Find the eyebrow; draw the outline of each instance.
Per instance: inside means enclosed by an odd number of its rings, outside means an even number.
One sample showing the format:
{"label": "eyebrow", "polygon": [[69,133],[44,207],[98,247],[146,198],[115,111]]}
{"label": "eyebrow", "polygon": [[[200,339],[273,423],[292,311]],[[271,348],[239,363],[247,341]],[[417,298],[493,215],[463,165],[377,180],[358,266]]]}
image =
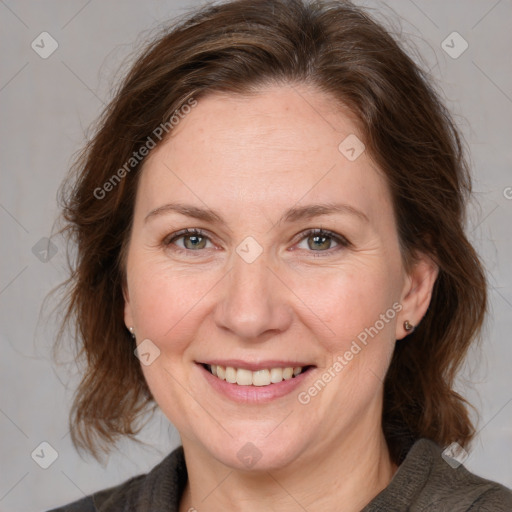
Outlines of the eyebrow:
{"label": "eyebrow", "polygon": [[324,215],[328,215],[337,213],[340,214],[349,214],[357,217],[366,222],[370,222],[365,213],[348,204],[338,203],[328,203],[326,204],[320,204],[308,205],[300,207],[295,207],[288,209],[278,222],[278,224],[285,222],[295,222],[299,220],[309,219]]}
{"label": "eyebrow", "polygon": [[[300,220],[310,219],[324,215],[337,214],[349,214],[357,217],[366,222],[370,222],[365,213],[348,204],[338,203],[323,203],[289,208],[283,215],[276,224],[289,223],[296,222]],[[179,203],[170,203],[161,206],[149,212],[145,218],[145,222],[155,217],[169,213],[177,213],[200,220],[211,223],[217,223],[223,226],[227,226],[226,222],[220,215],[210,208],[201,208],[191,205]]]}
{"label": "eyebrow", "polygon": [[222,217],[212,210],[208,208],[200,208],[195,206],[178,203],[170,203],[159,207],[149,212],[145,218],[145,223],[153,217],[154,217],[173,212],[207,222],[214,223],[216,222],[222,225],[226,225],[226,223],[222,218]]}

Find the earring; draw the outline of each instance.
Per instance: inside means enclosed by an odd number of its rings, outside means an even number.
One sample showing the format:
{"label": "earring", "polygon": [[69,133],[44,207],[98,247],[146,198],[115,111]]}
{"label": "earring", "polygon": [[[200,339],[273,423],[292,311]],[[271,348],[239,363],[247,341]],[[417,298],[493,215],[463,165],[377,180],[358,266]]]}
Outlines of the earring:
{"label": "earring", "polygon": [[135,339],[134,327],[133,329],[133,327],[129,327],[129,330],[133,339]]}
{"label": "earring", "polygon": [[410,333],[411,332],[415,329],[415,326],[410,323],[409,322],[407,319],[405,322],[404,320],[403,326],[406,331]]}

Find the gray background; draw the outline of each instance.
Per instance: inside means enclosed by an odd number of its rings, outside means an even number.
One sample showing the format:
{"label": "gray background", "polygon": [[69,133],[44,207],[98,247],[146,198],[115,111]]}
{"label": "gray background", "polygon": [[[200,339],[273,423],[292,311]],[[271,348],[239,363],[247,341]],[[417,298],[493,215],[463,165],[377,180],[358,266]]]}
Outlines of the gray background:
{"label": "gray background", "polygon": [[[146,448],[124,441],[105,466],[79,457],[70,442],[66,418],[77,377],[73,365],[57,365],[51,360],[50,348],[56,332],[56,318],[48,315],[54,302],[41,312],[44,296],[65,277],[64,247],[58,239],[53,240],[57,253],[44,263],[31,250],[42,238],[50,236],[57,212],[56,191],[67,170],[73,154],[82,146],[85,131],[107,102],[118,66],[154,27],[200,2],[156,1],[53,1],[37,2],[0,0],[2,62],[0,79],[1,151],[0,225],[1,229],[0,312],[1,316],[0,399],[0,511],[44,510],[122,481],[135,474],[147,471],[180,442],[178,434],[158,412],[139,437],[151,444]],[[510,227],[512,223],[511,120],[512,106],[511,39],[512,0],[402,1],[365,2],[398,26],[431,70],[471,149],[477,204],[472,206],[468,230],[489,272],[491,312],[481,349],[474,349],[458,385],[461,390],[480,411],[479,432],[465,465],[476,473],[512,487],[512,391],[510,334],[512,327],[512,248]],[[47,30],[60,46],[48,59],[42,59],[31,47],[31,43],[42,32]],[[455,30],[469,43],[469,48],[455,60],[445,53],[440,43]],[[47,470],[38,466],[30,456],[43,440],[51,444],[59,456]]]}

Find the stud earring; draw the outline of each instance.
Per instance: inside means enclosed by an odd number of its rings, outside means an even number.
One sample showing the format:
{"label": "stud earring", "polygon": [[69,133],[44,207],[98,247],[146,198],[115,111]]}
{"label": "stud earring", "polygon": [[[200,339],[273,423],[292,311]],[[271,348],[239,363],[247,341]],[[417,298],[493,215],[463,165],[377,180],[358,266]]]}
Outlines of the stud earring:
{"label": "stud earring", "polygon": [[405,322],[404,320],[403,326],[406,331],[410,333],[411,332],[415,329],[415,326],[410,323],[409,322],[407,319]]}
{"label": "stud earring", "polygon": [[133,327],[129,327],[129,330],[131,335],[134,340],[135,338],[134,328]]}

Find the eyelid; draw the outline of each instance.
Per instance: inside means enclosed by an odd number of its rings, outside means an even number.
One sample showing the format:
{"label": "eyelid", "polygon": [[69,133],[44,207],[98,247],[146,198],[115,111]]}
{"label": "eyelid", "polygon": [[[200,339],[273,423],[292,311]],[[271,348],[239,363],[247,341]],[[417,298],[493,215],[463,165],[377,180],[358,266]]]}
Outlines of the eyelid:
{"label": "eyelid", "polygon": [[[193,235],[205,238],[212,243],[214,243],[211,236],[205,231],[199,228],[186,228],[166,236],[163,240],[163,245],[167,246],[171,245],[175,241],[187,235]],[[176,251],[197,252],[201,252],[200,250],[196,251],[190,249],[186,249],[176,246]]]}
{"label": "eyelid", "polygon": [[[322,228],[312,228],[301,232],[295,238],[294,245],[311,236],[316,235],[327,236],[332,239],[338,244],[337,247],[322,251],[305,251],[319,255],[323,254],[327,255],[331,254],[340,248],[345,248],[351,246],[351,242],[344,236],[335,232]],[[169,235],[164,238],[163,243],[165,246],[169,246],[176,240],[188,235],[193,235],[205,238],[211,243],[214,244],[213,237],[206,231],[200,228],[186,228]],[[202,252],[202,250],[196,250],[183,248],[176,246],[174,250],[179,252],[196,253]]]}
{"label": "eyelid", "polygon": [[[348,247],[352,245],[350,241],[344,236],[335,232],[326,229],[320,228],[313,228],[302,232],[298,235],[294,244],[295,245],[310,236],[317,235],[326,236],[332,239],[337,243],[339,247]],[[306,251],[316,254],[331,254],[338,249],[336,248],[337,247],[323,251]]]}

